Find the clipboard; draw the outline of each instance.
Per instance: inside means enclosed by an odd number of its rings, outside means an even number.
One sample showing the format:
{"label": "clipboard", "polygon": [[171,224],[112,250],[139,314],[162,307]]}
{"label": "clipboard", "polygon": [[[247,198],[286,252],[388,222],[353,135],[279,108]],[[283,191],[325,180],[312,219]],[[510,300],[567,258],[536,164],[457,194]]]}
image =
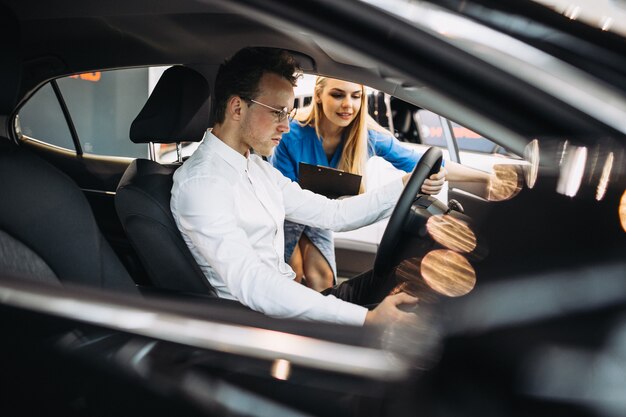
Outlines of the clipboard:
{"label": "clipboard", "polygon": [[362,177],[361,175],[349,173],[338,169],[301,162],[299,164],[299,177],[298,182],[302,189],[306,189],[333,199],[343,196],[358,195]]}

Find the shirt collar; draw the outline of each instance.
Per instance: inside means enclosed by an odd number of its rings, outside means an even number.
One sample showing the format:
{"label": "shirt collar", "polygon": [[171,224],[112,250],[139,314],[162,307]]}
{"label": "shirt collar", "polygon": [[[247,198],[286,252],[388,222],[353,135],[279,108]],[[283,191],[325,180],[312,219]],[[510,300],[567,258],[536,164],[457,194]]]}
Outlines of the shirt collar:
{"label": "shirt collar", "polygon": [[227,163],[235,168],[239,172],[243,172],[247,170],[248,158],[241,154],[236,151],[226,144],[211,132],[207,132],[209,142],[211,146],[219,156],[221,156]]}

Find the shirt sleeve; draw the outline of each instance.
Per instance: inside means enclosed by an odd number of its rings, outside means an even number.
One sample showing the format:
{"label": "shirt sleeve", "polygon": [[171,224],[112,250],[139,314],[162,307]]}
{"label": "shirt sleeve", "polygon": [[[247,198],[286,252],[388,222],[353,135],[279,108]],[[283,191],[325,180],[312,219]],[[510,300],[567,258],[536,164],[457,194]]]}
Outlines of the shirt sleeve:
{"label": "shirt sleeve", "polygon": [[295,128],[292,124],[290,133],[285,134],[269,159],[273,166],[279,170],[282,174],[293,181],[298,181],[298,168],[297,166],[298,162],[294,156],[290,145],[297,139],[295,136]]}
{"label": "shirt sleeve", "polygon": [[294,222],[335,231],[350,231],[371,224],[390,215],[404,187],[401,178],[396,179],[388,184],[371,191],[351,197],[335,200],[303,189],[296,183],[280,178],[280,174],[276,171],[277,181],[282,191],[285,204],[285,215],[287,219]]}
{"label": "shirt sleeve", "polygon": [[[200,177],[187,180],[177,191],[176,216],[180,229],[224,282],[233,296],[243,304],[255,310],[275,317],[307,319],[354,325],[363,325],[368,310],[363,307],[343,301],[333,296],[324,296],[280,274],[278,268],[263,262],[252,246],[244,230],[238,225],[235,215],[236,196],[232,186],[225,179],[218,177]],[[217,204],[210,198],[204,196],[220,195],[220,204]],[[283,182],[293,184],[290,180],[282,176],[278,171],[274,170]]]}
{"label": "shirt sleeve", "polygon": [[373,130],[369,130],[368,133],[369,139],[373,146],[375,155],[379,156],[389,162],[395,167],[406,172],[411,172],[415,167],[417,163],[424,154],[414,149],[403,146],[399,140],[391,135]]}

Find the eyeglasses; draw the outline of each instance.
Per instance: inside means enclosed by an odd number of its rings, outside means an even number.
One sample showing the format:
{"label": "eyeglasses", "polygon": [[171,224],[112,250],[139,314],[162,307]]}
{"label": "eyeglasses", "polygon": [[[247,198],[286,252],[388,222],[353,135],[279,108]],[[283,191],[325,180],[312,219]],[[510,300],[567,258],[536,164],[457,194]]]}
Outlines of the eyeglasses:
{"label": "eyeglasses", "polygon": [[294,118],[296,114],[297,110],[298,109],[294,107],[290,112],[287,107],[283,107],[282,109],[278,109],[260,102],[250,98],[245,97],[241,97],[242,99],[262,106],[272,110],[272,112],[276,117],[278,123],[282,123],[287,117],[290,123]]}

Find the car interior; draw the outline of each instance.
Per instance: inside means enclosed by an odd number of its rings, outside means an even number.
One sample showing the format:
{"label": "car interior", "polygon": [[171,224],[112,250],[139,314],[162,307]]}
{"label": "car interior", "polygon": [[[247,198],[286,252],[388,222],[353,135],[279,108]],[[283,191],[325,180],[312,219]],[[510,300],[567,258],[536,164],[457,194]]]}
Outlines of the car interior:
{"label": "car interior", "polygon": [[[197,1],[146,0],[105,2],[2,0],[0,4],[0,179],[5,197],[0,205],[0,328],[4,342],[0,356],[0,415],[381,415],[410,416],[419,411],[431,415],[619,415],[625,408],[609,390],[621,366],[626,298],[626,222],[617,215],[624,210],[625,153],[623,139],[626,128],[613,116],[624,100],[623,65],[602,66],[603,85],[614,94],[594,102],[594,80],[562,96],[548,89],[540,71],[524,79],[519,61],[492,62],[482,56],[485,46],[473,49],[454,38],[359,2]],[[490,200],[460,186],[449,188],[450,206],[427,199],[404,199],[403,210],[415,212],[415,223],[393,220],[392,241],[376,259],[377,267],[409,276],[429,270],[470,271],[477,285],[463,297],[446,296],[424,285],[411,288],[424,298],[414,328],[368,329],[270,318],[216,297],[179,234],[168,206],[173,172],[182,162],[155,162],[155,145],[200,141],[209,126],[212,84],[220,62],[249,43],[291,50],[307,74],[321,74],[363,83],[379,91],[368,102],[381,117],[379,121],[407,143],[422,141],[415,111],[424,108],[473,130],[530,164],[529,149],[535,139],[540,143],[537,181],[528,182],[525,171],[508,170],[518,188],[513,197]],[[567,43],[588,32],[538,8],[518,8],[505,23],[479,11],[489,5],[507,14],[506,7],[486,0],[460,6],[456,2],[433,1],[439,17],[451,13],[502,31],[572,65],[587,61],[590,48],[570,51]],[[114,107],[124,109],[124,124],[103,110],[102,124],[90,119],[74,120],[75,111],[65,85],[86,73],[104,81],[107,71],[169,66],[140,104],[127,111],[122,102],[134,93],[112,85]],[[423,263],[427,253],[449,250],[449,241],[436,239],[431,219],[443,211],[469,227],[443,235],[476,240],[472,251],[455,251],[458,264]],[[102,154],[93,151],[79,124],[122,125],[126,133],[109,139],[116,146],[138,144],[142,156]],[[603,60],[615,54],[618,63],[625,59],[614,34],[593,32],[587,43]],[[55,145],[49,115],[58,110],[69,146]],[[538,23],[559,29],[518,34],[519,24],[534,14]],[[375,260],[343,252],[354,272]],[[42,118],[45,138],[26,130],[33,116]],[[25,109],[45,93],[56,102],[27,113]],[[573,194],[567,194],[578,165],[586,169]],[[613,374],[597,364],[617,364]],[[77,80],[93,87],[93,80]]]}

